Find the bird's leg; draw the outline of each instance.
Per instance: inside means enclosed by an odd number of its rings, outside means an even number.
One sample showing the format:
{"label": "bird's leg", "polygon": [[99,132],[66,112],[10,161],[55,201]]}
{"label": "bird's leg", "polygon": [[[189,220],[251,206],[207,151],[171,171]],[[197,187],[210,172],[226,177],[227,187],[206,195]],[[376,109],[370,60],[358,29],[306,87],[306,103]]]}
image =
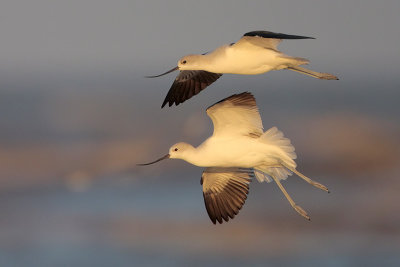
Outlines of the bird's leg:
{"label": "bird's leg", "polygon": [[289,202],[294,209],[302,216],[308,220],[310,220],[310,218],[305,210],[300,207],[301,206],[296,205],[296,204],[287,192],[283,186],[280,182],[276,177],[271,175],[271,176],[274,180],[278,186]]}
{"label": "bird's leg", "polygon": [[296,66],[291,66],[287,68],[287,69],[298,72],[303,74],[308,75],[315,78],[329,80],[337,80],[339,79],[335,76],[331,74],[327,73],[321,73],[310,70],[302,67]]}
{"label": "bird's leg", "polygon": [[286,165],[281,161],[280,162],[282,165],[283,166],[291,171],[310,184],[316,187],[329,193],[331,193],[330,192],[327,187],[319,183],[314,181],[296,170],[295,168],[292,168]]}
{"label": "bird's leg", "polygon": [[319,183],[314,181],[306,176],[299,172],[295,169],[292,170],[292,171],[301,178],[305,180],[307,182],[316,187],[329,193],[330,193],[330,192],[327,187]]}

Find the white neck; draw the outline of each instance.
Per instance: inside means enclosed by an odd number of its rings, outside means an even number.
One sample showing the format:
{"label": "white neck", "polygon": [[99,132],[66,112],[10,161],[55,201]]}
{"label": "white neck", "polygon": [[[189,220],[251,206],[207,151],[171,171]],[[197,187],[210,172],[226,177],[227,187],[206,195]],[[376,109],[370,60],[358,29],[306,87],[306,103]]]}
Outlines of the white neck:
{"label": "white neck", "polygon": [[205,159],[201,149],[192,147],[188,147],[190,148],[186,148],[184,152],[177,157],[178,158],[187,161],[187,162],[197,166],[203,167],[207,167],[206,159]]}

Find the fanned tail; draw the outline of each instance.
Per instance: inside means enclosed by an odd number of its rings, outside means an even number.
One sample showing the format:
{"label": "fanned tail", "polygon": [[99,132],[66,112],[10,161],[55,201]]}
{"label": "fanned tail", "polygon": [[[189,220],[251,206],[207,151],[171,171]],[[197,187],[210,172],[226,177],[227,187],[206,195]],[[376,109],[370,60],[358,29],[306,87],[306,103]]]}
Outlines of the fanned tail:
{"label": "fanned tail", "polygon": [[[276,128],[275,126],[264,132],[260,138],[263,143],[272,145],[278,147],[277,156],[277,162],[276,166],[264,165],[259,166],[256,168],[254,168],[254,173],[258,181],[261,182],[265,181],[267,182],[271,182],[273,176],[280,180],[284,180],[292,173],[290,169],[295,169],[297,165],[294,160],[297,156],[296,157],[295,149],[288,138],[284,137],[283,133]],[[280,164],[282,161],[284,165]]]}

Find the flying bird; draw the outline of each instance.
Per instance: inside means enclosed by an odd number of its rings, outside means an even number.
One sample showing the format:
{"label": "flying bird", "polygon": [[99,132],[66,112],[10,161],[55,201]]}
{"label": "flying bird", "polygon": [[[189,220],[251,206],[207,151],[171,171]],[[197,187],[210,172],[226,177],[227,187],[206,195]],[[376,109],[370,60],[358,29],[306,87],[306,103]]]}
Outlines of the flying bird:
{"label": "flying bird", "polygon": [[308,178],[297,170],[295,161],[296,157],[295,150],[289,139],[285,137],[275,126],[264,132],[260,115],[254,98],[251,93],[246,92],[239,94],[233,95],[213,105],[207,109],[207,115],[211,118],[214,128],[213,134],[196,148],[187,143],[181,142],[174,145],[170,148],[168,154],[152,162],[138,165],[149,165],[168,158],[184,160],[194,165],[205,168],[202,175],[201,180],[205,205],[208,215],[213,223],[227,221],[234,218],[245,203],[249,189],[249,184],[254,176],[260,182],[275,182],[287,199],[292,207],[302,216],[309,220],[310,218],[305,210],[296,204],[284,188],[280,181],[285,179],[294,173],[312,185],[329,193],[327,187]]}
{"label": "flying bird", "polygon": [[162,108],[168,103],[169,106],[178,105],[189,99],[214,82],[225,73],[248,75],[262,74],[272,70],[288,69],[294,71],[320,79],[333,80],[338,80],[338,78],[332,74],[316,72],[299,66],[310,63],[307,59],[298,57],[292,57],[284,54],[277,49],[279,43],[284,39],[316,39],[311,37],[284,34],[265,31],[253,31],[247,33],[238,41],[229,45],[224,45],[211,52],[197,55],[186,55],[179,60],[177,66],[170,70],[162,74],[153,76],[146,76],[149,78],[153,78],[162,76],[177,70],[180,70],[173,83],[162,104]]}

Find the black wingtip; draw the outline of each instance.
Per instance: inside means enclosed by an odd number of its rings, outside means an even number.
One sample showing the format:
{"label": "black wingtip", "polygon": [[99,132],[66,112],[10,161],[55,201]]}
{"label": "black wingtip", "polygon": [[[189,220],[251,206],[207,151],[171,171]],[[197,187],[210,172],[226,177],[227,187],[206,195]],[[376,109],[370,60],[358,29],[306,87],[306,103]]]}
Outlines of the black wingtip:
{"label": "black wingtip", "polygon": [[171,86],[167,94],[161,107],[162,109],[168,102],[169,108],[175,104],[177,106],[182,103],[196,95],[218,79],[223,74],[209,72],[200,70],[202,71],[181,71]]}
{"label": "black wingtip", "polygon": [[[168,93],[163,102],[161,106],[161,109],[165,107],[168,103],[168,107],[171,107],[174,103],[175,101],[170,99],[169,94],[170,93]],[[176,106],[180,104],[176,102],[175,104]]]}
{"label": "black wingtip", "polygon": [[235,105],[242,105],[246,106],[248,105],[252,105],[256,106],[256,102],[255,98],[252,93],[248,92],[241,92],[243,93],[235,94],[234,94],[219,101],[208,107],[207,110],[211,108],[216,105],[226,101],[233,101]]}
{"label": "black wingtip", "polygon": [[259,37],[277,39],[317,39],[313,37],[294,35],[285,34],[281,33],[277,33],[268,31],[250,31],[252,32],[245,33],[244,36],[254,37],[258,36]]}
{"label": "black wingtip", "polygon": [[161,106],[161,109],[163,109],[167,104],[168,103],[168,107],[170,107],[174,105],[174,103],[176,107],[177,106],[181,103],[174,102],[172,101],[173,102],[169,102],[167,101],[169,100],[165,100]]}

